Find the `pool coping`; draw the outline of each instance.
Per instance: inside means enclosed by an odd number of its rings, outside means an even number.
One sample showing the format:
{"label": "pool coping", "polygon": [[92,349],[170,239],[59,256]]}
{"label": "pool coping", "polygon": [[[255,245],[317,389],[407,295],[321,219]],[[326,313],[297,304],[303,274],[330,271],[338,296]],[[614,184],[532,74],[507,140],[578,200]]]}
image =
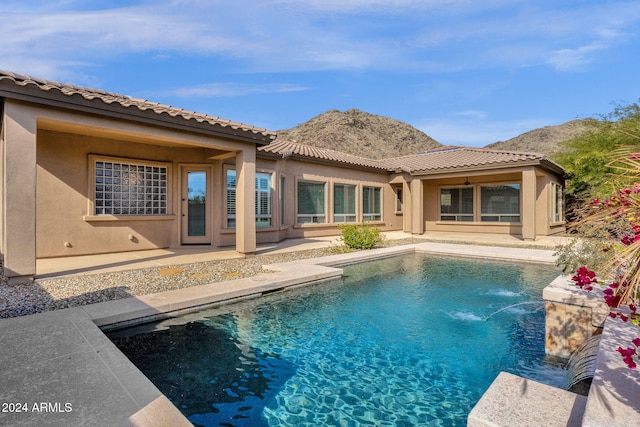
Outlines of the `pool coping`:
{"label": "pool coping", "polygon": [[408,253],[417,252],[464,257],[540,263],[554,263],[555,259],[551,250],[464,245],[429,242],[319,257],[268,265],[263,266],[271,273],[262,273],[255,276],[202,285],[84,306],[82,308],[103,331],[161,319],[181,312],[197,310],[213,304],[232,302],[239,299],[253,297],[295,286],[340,277],[343,271],[339,266]]}
{"label": "pool coping", "polygon": [[104,334],[104,330],[170,317],[178,313],[257,296],[287,288],[340,277],[342,272],[341,266],[369,260],[415,252],[463,257],[539,263],[555,263],[553,250],[424,242],[408,245],[322,257],[265,266],[270,272],[251,277],[118,300],[4,320],[0,322],[0,334],[3,344],[0,359],[4,368],[0,390],[0,403],[27,403],[28,412],[0,412],[0,425],[75,425],[103,425],[107,418],[112,425],[157,426],[187,426],[192,425],[167,398],[130,362]]}

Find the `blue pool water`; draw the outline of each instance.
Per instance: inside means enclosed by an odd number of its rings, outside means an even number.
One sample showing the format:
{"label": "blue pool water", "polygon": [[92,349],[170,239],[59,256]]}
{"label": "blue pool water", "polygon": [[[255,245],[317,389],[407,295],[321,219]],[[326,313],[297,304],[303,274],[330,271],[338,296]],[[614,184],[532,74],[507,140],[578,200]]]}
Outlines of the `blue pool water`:
{"label": "blue pool water", "polygon": [[544,308],[540,291],[559,273],[549,266],[441,258],[417,254],[385,259],[346,267],[343,279],[300,288],[160,322],[110,333],[111,339],[196,426],[465,426],[467,414],[501,370],[560,387],[564,378],[564,370],[544,361]]}

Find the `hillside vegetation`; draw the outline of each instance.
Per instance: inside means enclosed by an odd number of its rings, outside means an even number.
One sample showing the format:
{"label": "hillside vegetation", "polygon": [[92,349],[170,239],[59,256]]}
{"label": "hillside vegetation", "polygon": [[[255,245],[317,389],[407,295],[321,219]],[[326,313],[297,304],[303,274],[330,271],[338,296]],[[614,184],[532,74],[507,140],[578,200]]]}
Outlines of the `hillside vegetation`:
{"label": "hillside vegetation", "polygon": [[[406,123],[388,117],[372,114],[356,109],[351,109],[346,111],[331,110],[315,117],[291,129],[278,131],[278,139],[282,139],[321,148],[327,148],[372,159],[380,159],[407,155],[442,147],[442,144],[423,132]],[[485,148],[504,151],[517,151],[536,152],[550,156],[562,151],[562,143],[584,133],[589,127],[589,120],[575,120],[556,126],[549,126],[532,130],[505,141],[500,141],[489,144]]]}
{"label": "hillside vegetation", "polygon": [[557,126],[547,126],[529,131],[506,141],[500,141],[487,145],[486,148],[508,151],[518,151],[535,152],[550,155],[563,151],[562,142],[572,139],[586,132],[589,127],[589,120],[573,120]]}

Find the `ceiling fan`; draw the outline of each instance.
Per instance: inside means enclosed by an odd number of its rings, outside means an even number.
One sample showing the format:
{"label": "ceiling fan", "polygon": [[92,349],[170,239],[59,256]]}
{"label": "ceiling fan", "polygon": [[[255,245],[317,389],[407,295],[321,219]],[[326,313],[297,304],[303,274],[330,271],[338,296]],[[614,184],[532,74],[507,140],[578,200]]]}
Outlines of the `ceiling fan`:
{"label": "ceiling fan", "polygon": [[477,184],[475,183],[470,182],[468,177],[466,177],[465,180],[464,185],[467,186],[474,184]]}

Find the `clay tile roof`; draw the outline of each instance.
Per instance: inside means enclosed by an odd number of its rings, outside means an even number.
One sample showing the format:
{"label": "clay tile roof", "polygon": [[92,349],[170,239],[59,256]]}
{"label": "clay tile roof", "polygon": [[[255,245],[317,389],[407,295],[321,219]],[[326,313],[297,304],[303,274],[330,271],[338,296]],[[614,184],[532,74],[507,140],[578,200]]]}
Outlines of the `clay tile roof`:
{"label": "clay tile roof", "polygon": [[320,148],[302,144],[277,139],[268,145],[257,148],[259,152],[273,154],[287,158],[293,156],[324,161],[333,162],[357,166],[385,170],[389,169],[382,162],[361,157],[325,148]]}
{"label": "clay tile roof", "polygon": [[[0,85],[10,84],[17,88],[22,88],[25,93],[30,89],[37,89],[52,96],[61,95],[65,102],[76,103],[82,100],[117,106],[127,109],[133,109],[130,113],[135,114],[135,110],[142,112],[149,110],[160,116],[181,119],[206,125],[219,126],[229,133],[239,132],[252,134],[255,139],[268,142],[275,138],[275,133],[262,128],[255,127],[209,115],[194,112],[146,100],[109,92],[103,90],[87,88],[33,77],[26,75],[0,70]],[[81,105],[87,106],[86,102]]]}
{"label": "clay tile roof", "polygon": [[400,170],[412,173],[436,173],[451,170],[465,170],[514,166],[525,164],[538,163],[544,161],[551,163],[544,155],[536,153],[497,151],[482,148],[460,147],[443,147],[421,153],[384,160],[385,165],[391,170]]}
{"label": "clay tile roof", "polygon": [[297,157],[347,165],[371,168],[391,172],[405,172],[413,174],[433,174],[455,170],[475,170],[537,164],[542,164],[562,174],[562,168],[548,159],[544,155],[535,153],[504,151],[498,151],[481,148],[463,147],[443,147],[416,154],[380,160],[373,160],[329,149],[316,147],[277,139],[273,143],[258,148],[259,152],[280,156],[284,158]]}

